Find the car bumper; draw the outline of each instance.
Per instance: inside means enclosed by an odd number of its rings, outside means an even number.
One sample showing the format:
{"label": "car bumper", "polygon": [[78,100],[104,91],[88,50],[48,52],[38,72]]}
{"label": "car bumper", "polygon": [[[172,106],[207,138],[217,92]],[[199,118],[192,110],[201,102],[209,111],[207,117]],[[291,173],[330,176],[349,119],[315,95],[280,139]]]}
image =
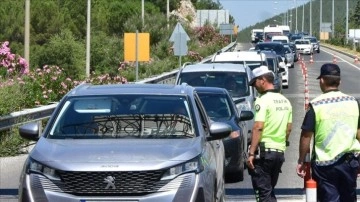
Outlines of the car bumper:
{"label": "car bumper", "polygon": [[46,183],[48,181],[41,175],[33,174],[25,176],[22,185],[20,186],[19,201],[31,201],[38,202],[36,201],[47,202],[58,201],[75,202],[102,201],[100,202],[115,201],[153,202],[164,201],[176,201],[180,202],[187,201],[209,201],[214,196],[208,196],[207,192],[209,188],[203,184],[205,176],[203,177],[198,174],[192,173],[187,173],[177,177],[158,189],[158,192],[146,194],[141,193],[137,194],[118,194],[121,196],[115,196],[112,194],[105,196],[107,194],[100,194],[74,195],[70,192],[66,193],[54,184]]}
{"label": "car bumper", "polygon": [[310,49],[298,49],[298,53],[303,54],[311,54],[312,52],[312,50]]}

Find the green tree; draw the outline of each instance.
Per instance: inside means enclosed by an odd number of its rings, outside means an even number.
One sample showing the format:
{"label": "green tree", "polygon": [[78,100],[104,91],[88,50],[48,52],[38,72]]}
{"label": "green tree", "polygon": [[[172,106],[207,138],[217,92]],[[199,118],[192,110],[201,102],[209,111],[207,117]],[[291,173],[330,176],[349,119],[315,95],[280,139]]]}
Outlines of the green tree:
{"label": "green tree", "polygon": [[49,43],[45,44],[44,46],[43,52],[38,52],[35,54],[39,55],[39,67],[43,67],[45,65],[55,65],[63,68],[66,73],[66,75],[70,77],[75,79],[79,79],[84,78],[85,74],[85,47],[83,41],[77,41],[71,31],[67,30],[63,30],[60,34],[51,37]]}

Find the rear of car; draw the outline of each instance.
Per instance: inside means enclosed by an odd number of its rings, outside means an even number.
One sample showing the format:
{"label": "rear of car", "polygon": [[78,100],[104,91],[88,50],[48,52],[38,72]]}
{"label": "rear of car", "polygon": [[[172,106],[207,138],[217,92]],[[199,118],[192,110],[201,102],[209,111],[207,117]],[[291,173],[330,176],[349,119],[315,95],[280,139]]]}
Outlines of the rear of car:
{"label": "rear of car", "polygon": [[170,85],[143,84],[103,85],[96,86],[85,84],[74,89],[65,96],[57,106],[40,138],[38,137],[39,127],[36,123],[25,124],[19,130],[21,137],[38,141],[25,162],[19,188],[19,201],[64,201],[68,202],[121,201],[135,201],[139,202],[162,201],[207,201],[224,200],[224,147],[221,139],[230,135],[231,127],[224,123],[210,122],[198,96],[193,87],[185,85],[180,86]]}
{"label": "rear of car", "polygon": [[298,39],[294,41],[295,46],[296,44],[297,51],[301,54],[313,54],[313,47],[310,41],[311,40],[305,39]]}
{"label": "rear of car", "polygon": [[317,39],[316,37],[310,36],[304,36],[303,39],[306,39],[310,41],[313,47],[313,52],[321,53],[320,52],[320,43]]}

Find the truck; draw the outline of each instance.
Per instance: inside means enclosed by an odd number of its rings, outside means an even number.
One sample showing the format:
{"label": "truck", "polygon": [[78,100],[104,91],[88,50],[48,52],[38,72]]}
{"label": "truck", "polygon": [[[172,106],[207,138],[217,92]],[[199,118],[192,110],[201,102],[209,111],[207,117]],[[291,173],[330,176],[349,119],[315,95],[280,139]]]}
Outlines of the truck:
{"label": "truck", "polygon": [[256,34],[259,33],[263,33],[263,29],[252,29],[251,32],[251,41],[252,43],[256,43],[257,42],[256,38]]}
{"label": "truck", "polygon": [[271,41],[272,36],[276,36],[283,35],[283,30],[277,25],[269,25],[265,27],[264,28],[264,41]]}

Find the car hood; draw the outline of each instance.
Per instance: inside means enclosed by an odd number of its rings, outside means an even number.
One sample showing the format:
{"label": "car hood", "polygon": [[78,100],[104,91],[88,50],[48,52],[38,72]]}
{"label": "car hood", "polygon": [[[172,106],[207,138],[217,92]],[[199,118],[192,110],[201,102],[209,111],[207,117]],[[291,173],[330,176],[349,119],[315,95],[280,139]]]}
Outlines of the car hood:
{"label": "car hood", "polygon": [[78,139],[72,139],[64,140],[40,138],[40,139],[30,155],[35,160],[56,169],[72,171],[86,171],[111,170],[145,170],[160,169],[166,167],[172,166],[191,159],[199,155],[202,151],[203,140],[199,138],[177,139],[94,139],[90,140]]}

